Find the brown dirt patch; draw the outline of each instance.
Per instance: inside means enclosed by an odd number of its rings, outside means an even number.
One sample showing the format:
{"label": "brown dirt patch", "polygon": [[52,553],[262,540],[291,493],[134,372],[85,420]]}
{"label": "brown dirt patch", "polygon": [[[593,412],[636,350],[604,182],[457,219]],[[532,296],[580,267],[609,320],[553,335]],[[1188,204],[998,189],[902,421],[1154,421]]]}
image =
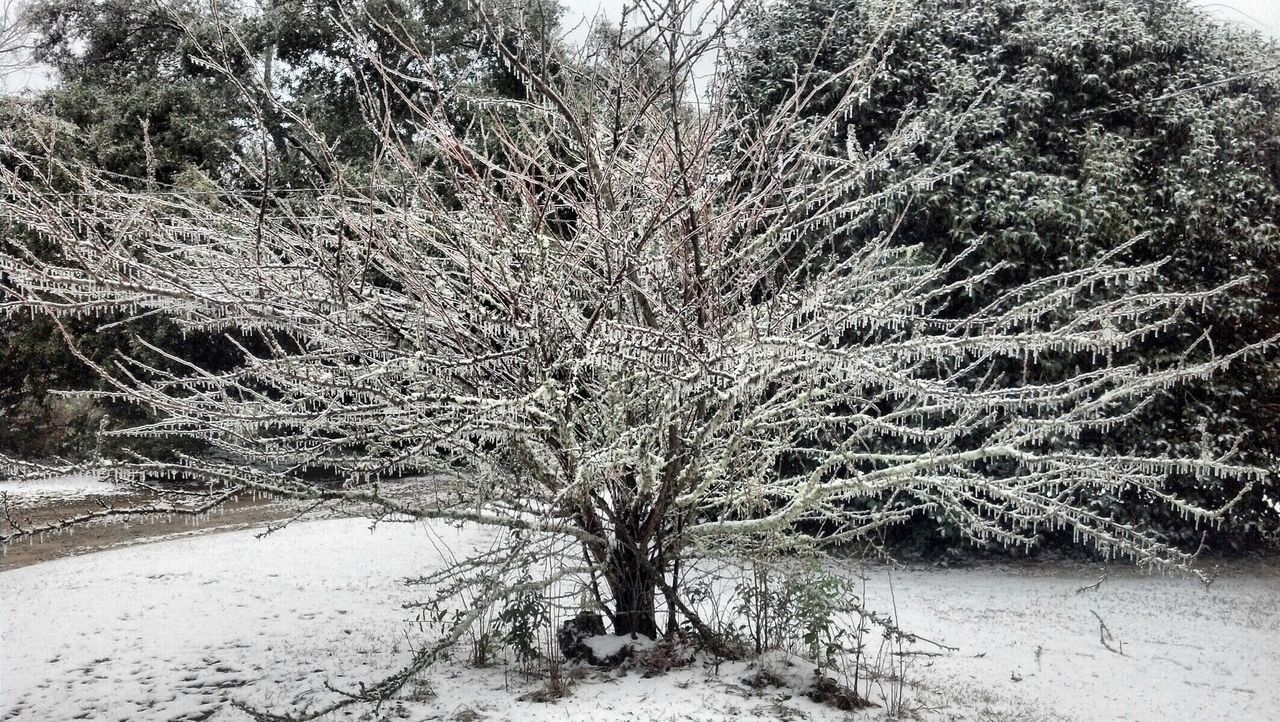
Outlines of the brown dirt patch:
{"label": "brown dirt patch", "polygon": [[[189,534],[201,534],[255,527],[291,516],[294,512],[288,504],[246,494],[231,500],[218,510],[204,517],[170,516],[119,517],[95,521],[76,527],[73,532],[65,531],[20,538],[3,547],[0,570],[10,570],[54,559]],[[147,503],[151,498],[140,493],[51,502],[12,511],[24,527],[36,526],[108,507],[123,508]],[[11,531],[6,521],[3,525],[6,533]]]}

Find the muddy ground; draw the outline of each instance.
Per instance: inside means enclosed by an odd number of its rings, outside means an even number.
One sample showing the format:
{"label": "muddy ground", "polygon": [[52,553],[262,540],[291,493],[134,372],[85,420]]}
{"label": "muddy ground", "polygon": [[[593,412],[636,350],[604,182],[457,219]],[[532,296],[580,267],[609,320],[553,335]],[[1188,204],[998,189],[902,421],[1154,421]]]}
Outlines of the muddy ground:
{"label": "muddy ground", "polygon": [[[262,526],[274,521],[286,519],[296,512],[288,504],[246,494],[229,501],[219,510],[203,517],[159,516],[114,517],[77,526],[74,530],[34,535],[19,539],[1,547],[0,570],[10,570],[54,559],[183,535],[192,535]],[[12,505],[9,512],[22,527],[31,528],[109,507],[126,508],[148,503],[154,499],[145,494],[119,494],[114,495],[55,501],[43,500],[27,505],[19,503]],[[0,526],[6,535],[12,531],[12,525],[6,520]]]}

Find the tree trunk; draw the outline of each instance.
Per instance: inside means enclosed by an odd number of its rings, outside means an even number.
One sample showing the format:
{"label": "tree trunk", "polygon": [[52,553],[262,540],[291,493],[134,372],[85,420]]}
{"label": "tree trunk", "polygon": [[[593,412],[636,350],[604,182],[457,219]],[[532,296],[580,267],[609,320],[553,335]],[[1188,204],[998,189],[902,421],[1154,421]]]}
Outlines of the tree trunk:
{"label": "tree trunk", "polygon": [[627,544],[619,543],[612,548],[609,560],[609,568],[606,575],[614,600],[614,619],[615,633],[621,635],[645,635],[656,640],[658,636],[655,603],[658,580],[652,567],[641,551]]}

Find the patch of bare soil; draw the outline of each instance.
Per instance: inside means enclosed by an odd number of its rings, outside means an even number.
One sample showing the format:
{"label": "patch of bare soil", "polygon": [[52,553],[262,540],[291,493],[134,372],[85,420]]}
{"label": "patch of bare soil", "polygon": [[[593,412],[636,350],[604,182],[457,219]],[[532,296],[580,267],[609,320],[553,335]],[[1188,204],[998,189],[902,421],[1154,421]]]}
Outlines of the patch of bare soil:
{"label": "patch of bare soil", "polygon": [[[288,504],[246,494],[231,500],[220,509],[204,517],[167,516],[113,517],[77,526],[74,530],[42,534],[18,539],[2,547],[0,570],[10,570],[54,559],[183,535],[193,535],[253,527],[288,518],[297,512]],[[142,493],[57,501],[11,511],[23,527],[34,527],[108,507],[125,508],[146,503],[152,499]],[[11,531],[6,521],[4,532]]]}

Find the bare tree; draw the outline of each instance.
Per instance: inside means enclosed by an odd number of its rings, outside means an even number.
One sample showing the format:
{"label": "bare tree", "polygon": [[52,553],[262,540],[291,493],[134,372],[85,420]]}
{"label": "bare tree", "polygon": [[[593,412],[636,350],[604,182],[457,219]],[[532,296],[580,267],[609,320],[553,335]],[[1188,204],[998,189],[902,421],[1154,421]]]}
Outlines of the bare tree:
{"label": "bare tree", "polygon": [[20,72],[29,71],[32,67],[30,53],[32,49],[29,29],[22,13],[22,8],[16,0],[0,0],[0,80]]}
{"label": "bare tree", "polygon": [[[484,5],[477,8],[488,37],[527,87],[527,100],[498,102],[442,87],[429,53],[386,26],[384,38],[417,55],[419,73],[363,78],[366,121],[383,135],[373,180],[348,178],[336,161],[331,185],[309,193],[128,192],[92,169],[32,151],[21,127],[5,131],[3,212],[15,229],[62,249],[52,260],[17,239],[1,259],[7,312],[76,316],[111,310],[164,315],[192,329],[235,330],[244,360],[231,372],[212,372],[178,348],[149,347],[151,361],[129,355],[96,367],[118,396],[159,411],[159,420],[118,434],[203,438],[213,453],[169,463],[140,457],[111,464],[111,472],[129,480],[176,475],[215,483],[209,496],[168,508],[195,511],[246,488],[306,500],[365,503],[373,514],[456,520],[516,530],[502,551],[459,563],[459,573],[489,569],[482,599],[440,644],[448,645],[486,602],[576,573],[593,582],[617,633],[657,636],[663,608],[702,629],[678,587],[682,559],[815,546],[815,527],[830,540],[863,539],[919,513],[946,516],[976,540],[1020,546],[1044,528],[1066,528],[1106,552],[1153,565],[1187,565],[1191,558],[1151,533],[1096,514],[1086,504],[1090,490],[1128,488],[1210,523],[1227,511],[1188,506],[1161,488],[1170,472],[1250,480],[1262,473],[1224,458],[1090,456],[1060,449],[1062,440],[1115,428],[1160,388],[1215,372],[1235,357],[1149,368],[1112,363],[1112,355],[1211,295],[1152,292],[1144,287],[1157,265],[1125,266],[1123,248],[1081,268],[1009,290],[961,319],[939,313],[958,293],[997,281],[1000,268],[966,277],[963,256],[935,261],[885,235],[839,257],[825,238],[854,233],[885,199],[935,181],[953,169],[928,168],[907,182],[884,188],[878,172],[924,140],[944,144],[955,127],[908,122],[885,147],[827,154],[825,140],[877,71],[878,47],[834,78],[797,73],[794,97],[748,134],[714,87],[691,83],[694,61],[720,48],[737,8],[717,8],[717,22],[699,22],[692,1],[640,1],[615,31],[597,33],[578,64],[511,32]],[[379,490],[379,482],[409,472],[435,474],[451,493],[433,504],[411,504]],[[1065,368],[1054,381],[1015,386],[988,377],[993,359]],[[825,119],[798,121],[804,98],[852,80],[852,88]],[[560,560],[548,580],[492,583],[547,557]],[[394,691],[440,647],[429,647],[401,674],[365,691],[369,699]],[[314,153],[325,159],[326,142],[293,118]],[[411,103],[412,118],[390,116],[390,100]],[[315,483],[313,470],[331,471],[342,483]]]}

